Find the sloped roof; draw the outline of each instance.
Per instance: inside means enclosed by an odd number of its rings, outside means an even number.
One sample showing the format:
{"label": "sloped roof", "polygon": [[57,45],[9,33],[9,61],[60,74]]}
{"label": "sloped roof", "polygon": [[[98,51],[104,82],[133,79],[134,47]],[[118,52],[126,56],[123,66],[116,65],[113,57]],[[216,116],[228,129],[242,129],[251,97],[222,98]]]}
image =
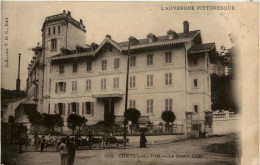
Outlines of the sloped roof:
{"label": "sloped roof", "polygon": [[208,52],[214,50],[215,46],[215,43],[208,43],[204,44],[200,44],[194,45],[188,50],[188,53],[192,54],[195,53],[201,53]]}
{"label": "sloped roof", "polygon": [[[173,45],[181,43],[190,42],[193,38],[194,40],[195,36],[200,35],[200,30],[196,30],[194,31],[190,31],[188,34],[178,33],[176,38],[172,39],[168,39],[168,35],[160,36],[157,37],[157,41],[152,42],[148,42],[147,39],[148,38],[141,39],[137,39],[139,43],[135,44],[130,46],[130,50],[132,50],[146,48],[157,46]],[[98,47],[95,51],[89,50],[88,50],[85,52],[78,53],[67,55],[69,54],[61,55],[61,54],[48,58],[51,60],[67,59],[71,58],[78,57],[95,56],[101,49],[105,44],[109,43],[113,46],[120,51],[127,51],[128,49],[128,45],[129,41],[121,42],[119,42],[119,43],[111,39],[111,37],[106,37]]]}

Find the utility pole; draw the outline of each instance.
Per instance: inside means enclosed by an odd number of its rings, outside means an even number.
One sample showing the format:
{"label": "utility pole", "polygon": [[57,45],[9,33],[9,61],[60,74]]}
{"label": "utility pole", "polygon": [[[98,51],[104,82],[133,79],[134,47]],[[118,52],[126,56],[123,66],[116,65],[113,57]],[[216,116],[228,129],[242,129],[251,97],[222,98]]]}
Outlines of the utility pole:
{"label": "utility pole", "polygon": [[21,55],[19,52],[18,57],[19,55],[18,66],[18,77],[16,81],[16,93],[17,97],[19,97],[20,89],[20,63]]}
{"label": "utility pole", "polygon": [[129,39],[128,46],[127,61],[127,67],[126,82],[126,90],[125,101],[125,105],[124,120],[124,129],[123,138],[126,139],[126,131],[127,133],[126,128],[127,121],[126,114],[127,109],[128,97],[128,86],[129,70],[129,63],[130,47],[130,41]]}

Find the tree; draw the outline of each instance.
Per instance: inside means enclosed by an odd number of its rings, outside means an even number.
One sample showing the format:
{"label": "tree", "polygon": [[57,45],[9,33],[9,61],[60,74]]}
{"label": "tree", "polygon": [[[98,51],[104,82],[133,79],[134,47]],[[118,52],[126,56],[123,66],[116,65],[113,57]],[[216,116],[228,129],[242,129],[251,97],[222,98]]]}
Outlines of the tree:
{"label": "tree", "polygon": [[173,113],[175,112],[165,110],[165,111],[162,112],[161,117],[166,123],[166,126],[170,125],[168,124],[174,122],[176,118],[175,114]]}
{"label": "tree", "polygon": [[234,112],[237,112],[238,107],[234,96],[233,84],[232,75],[220,75],[212,74],[211,77],[211,93],[212,107],[211,105],[212,110],[222,110],[222,109],[226,110],[230,110]]}
{"label": "tree", "polygon": [[133,125],[134,124],[137,124],[138,123],[138,119],[139,119],[141,115],[140,111],[134,108],[129,108],[128,110],[127,108],[126,115],[127,120],[131,121]]}
{"label": "tree", "polygon": [[74,114],[70,114],[72,115],[69,115],[67,119],[68,127],[69,128],[72,130],[72,135],[74,135],[74,131],[78,126],[80,131],[80,128],[83,124],[87,122],[87,119],[85,117],[81,117],[81,116]]}
{"label": "tree", "polygon": [[28,114],[28,118],[31,124],[41,124],[42,122],[42,115],[40,114],[41,113],[35,110],[31,111],[29,111]]}

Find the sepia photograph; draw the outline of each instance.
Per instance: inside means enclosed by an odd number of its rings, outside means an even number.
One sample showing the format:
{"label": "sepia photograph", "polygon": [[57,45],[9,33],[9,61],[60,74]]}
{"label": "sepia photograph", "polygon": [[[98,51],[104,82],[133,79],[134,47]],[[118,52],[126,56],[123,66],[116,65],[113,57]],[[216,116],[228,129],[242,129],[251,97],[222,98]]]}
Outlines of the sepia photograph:
{"label": "sepia photograph", "polygon": [[237,165],[248,164],[257,165],[259,161],[259,107],[258,103],[259,77],[259,17],[258,2],[129,2],[59,1],[53,2],[19,1],[1,1],[1,164],[6,165],[83,165],[87,164],[96,165],[126,165],[130,164],[147,165],[175,164],[182,165]]}

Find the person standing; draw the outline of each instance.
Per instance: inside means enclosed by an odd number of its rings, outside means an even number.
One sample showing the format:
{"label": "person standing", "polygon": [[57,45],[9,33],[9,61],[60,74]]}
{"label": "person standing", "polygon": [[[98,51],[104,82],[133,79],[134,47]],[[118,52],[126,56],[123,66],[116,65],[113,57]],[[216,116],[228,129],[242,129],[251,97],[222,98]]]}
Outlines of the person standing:
{"label": "person standing", "polygon": [[24,139],[23,134],[20,134],[19,141],[19,152],[22,153],[22,146],[24,142]]}
{"label": "person standing", "polygon": [[68,143],[69,157],[69,165],[73,165],[75,157],[76,147],[75,140],[73,136],[69,141]]}
{"label": "person standing", "polygon": [[140,148],[146,148],[146,146],[147,140],[145,136],[144,131],[141,133],[140,140]]}
{"label": "person standing", "polygon": [[46,142],[45,137],[44,135],[43,135],[40,142],[41,146],[41,152],[43,151],[45,144],[45,140]]}
{"label": "person standing", "polygon": [[66,139],[65,138],[61,138],[61,145],[60,143],[59,148],[61,159],[61,165],[69,165],[69,151],[67,145],[64,143],[66,143]]}

